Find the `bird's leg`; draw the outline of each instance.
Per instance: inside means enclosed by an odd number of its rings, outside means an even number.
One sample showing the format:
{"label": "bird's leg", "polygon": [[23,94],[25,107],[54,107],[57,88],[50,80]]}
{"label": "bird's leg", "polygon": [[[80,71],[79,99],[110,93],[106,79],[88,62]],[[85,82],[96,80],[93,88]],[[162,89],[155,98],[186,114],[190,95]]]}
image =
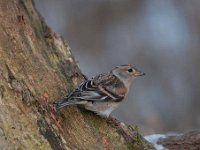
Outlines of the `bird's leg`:
{"label": "bird's leg", "polygon": [[55,114],[57,111],[56,107],[51,103],[50,104],[49,97],[49,96],[47,92],[46,91],[43,95],[44,101],[45,104],[43,104],[47,107],[45,108],[50,108],[49,115],[50,113],[50,116],[55,123],[57,127],[58,127],[60,131],[64,132],[60,124],[61,120],[56,118]]}
{"label": "bird's leg", "polygon": [[62,128],[61,123],[60,125],[61,120],[56,118],[55,114],[51,112],[50,111],[50,116],[55,123],[59,130],[64,133],[64,130]]}
{"label": "bird's leg", "polygon": [[110,115],[107,119],[106,117],[106,122],[115,126],[119,126],[120,122],[115,118],[111,116]]}

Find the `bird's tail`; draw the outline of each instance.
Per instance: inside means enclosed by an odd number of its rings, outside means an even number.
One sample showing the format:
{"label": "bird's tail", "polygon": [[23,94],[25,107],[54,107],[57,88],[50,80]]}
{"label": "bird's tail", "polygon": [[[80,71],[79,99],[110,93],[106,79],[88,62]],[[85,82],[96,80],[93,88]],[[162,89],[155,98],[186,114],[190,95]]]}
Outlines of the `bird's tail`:
{"label": "bird's tail", "polygon": [[71,101],[70,102],[68,98],[64,98],[62,99],[56,100],[50,103],[51,104],[57,109],[59,109],[68,105],[72,105],[77,104],[77,101],[75,100]]}

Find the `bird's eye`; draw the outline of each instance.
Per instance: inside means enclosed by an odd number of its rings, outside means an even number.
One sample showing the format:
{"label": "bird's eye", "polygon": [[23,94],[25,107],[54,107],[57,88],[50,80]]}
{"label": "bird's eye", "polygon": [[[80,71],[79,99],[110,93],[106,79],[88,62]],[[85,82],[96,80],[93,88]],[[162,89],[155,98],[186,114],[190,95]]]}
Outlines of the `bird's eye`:
{"label": "bird's eye", "polygon": [[133,72],[133,69],[131,67],[129,70],[128,68],[128,72]]}

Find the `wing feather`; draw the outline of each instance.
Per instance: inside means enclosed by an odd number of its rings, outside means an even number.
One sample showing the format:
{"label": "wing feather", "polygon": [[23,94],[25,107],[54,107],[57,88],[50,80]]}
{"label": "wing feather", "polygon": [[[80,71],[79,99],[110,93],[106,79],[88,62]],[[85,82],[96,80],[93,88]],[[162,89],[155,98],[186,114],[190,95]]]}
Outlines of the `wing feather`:
{"label": "wing feather", "polygon": [[104,100],[111,101],[109,100],[115,101],[119,101],[123,99],[125,95],[125,91],[124,94],[122,91],[121,95],[119,95],[115,92],[119,92],[115,89],[120,88],[124,88],[124,86],[123,84],[117,77],[110,73],[106,74],[101,74],[97,76],[92,79],[87,80],[82,83],[76,90],[69,94],[67,98],[70,100],[75,99],[85,100],[90,101],[106,101]]}

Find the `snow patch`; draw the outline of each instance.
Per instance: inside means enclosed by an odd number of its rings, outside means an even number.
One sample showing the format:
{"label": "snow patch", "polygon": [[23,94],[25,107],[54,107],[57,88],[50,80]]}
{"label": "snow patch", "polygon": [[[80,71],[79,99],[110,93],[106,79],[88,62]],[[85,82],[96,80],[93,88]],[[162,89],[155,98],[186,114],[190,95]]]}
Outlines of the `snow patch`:
{"label": "snow patch", "polygon": [[156,149],[157,150],[167,150],[167,148],[164,148],[161,144],[157,144],[157,143],[160,138],[164,138],[169,137],[163,134],[151,134],[153,135],[148,135],[143,137],[149,142],[153,144],[153,145]]}

